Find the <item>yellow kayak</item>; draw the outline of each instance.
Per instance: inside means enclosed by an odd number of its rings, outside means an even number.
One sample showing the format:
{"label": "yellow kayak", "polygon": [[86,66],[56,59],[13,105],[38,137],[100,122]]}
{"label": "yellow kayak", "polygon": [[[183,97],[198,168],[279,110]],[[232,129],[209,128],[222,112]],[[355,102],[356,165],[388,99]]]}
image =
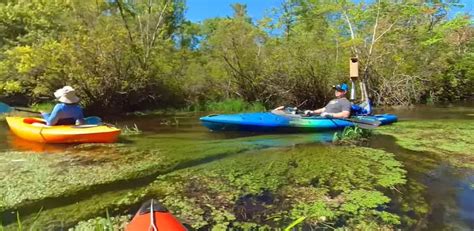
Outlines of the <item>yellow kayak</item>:
{"label": "yellow kayak", "polygon": [[104,125],[69,125],[47,126],[44,120],[39,118],[10,117],[6,117],[7,123],[14,134],[23,139],[36,142],[47,143],[111,143],[116,141],[121,131],[117,128]]}

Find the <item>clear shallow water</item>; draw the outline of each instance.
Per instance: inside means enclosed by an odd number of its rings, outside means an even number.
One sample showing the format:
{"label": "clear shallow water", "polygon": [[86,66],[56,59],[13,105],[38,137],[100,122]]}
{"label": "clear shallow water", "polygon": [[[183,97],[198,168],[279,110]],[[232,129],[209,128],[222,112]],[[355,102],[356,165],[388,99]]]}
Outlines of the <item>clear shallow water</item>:
{"label": "clear shallow water", "polygon": [[[403,224],[402,228],[430,230],[441,230],[446,229],[467,230],[474,229],[474,172],[471,170],[454,168],[434,154],[417,152],[404,149],[398,146],[393,138],[385,136],[377,136],[372,139],[370,146],[394,153],[397,159],[403,163],[407,171],[408,181],[406,188],[399,189],[404,196],[393,195],[392,210],[400,215],[407,216],[416,221],[414,224]],[[222,142],[232,142],[243,138],[242,145],[249,145],[256,148],[253,152],[270,147],[284,147],[321,142],[326,143],[332,141],[333,133],[295,134],[270,134],[234,133],[218,133],[210,132],[199,124],[198,115],[189,115],[161,116],[152,115],[148,116],[134,116],[118,119],[110,119],[109,121],[121,127],[126,126],[131,128],[135,125],[144,132],[140,136],[124,137],[121,142],[126,145],[136,145],[148,148],[158,147],[166,149],[170,144],[195,145],[197,152],[203,143]],[[414,109],[392,110],[386,112],[398,114],[401,121],[408,120],[456,119],[474,119],[474,107],[428,107],[422,106]],[[0,126],[0,156],[5,151],[20,151],[37,152],[39,156],[53,154],[60,157],[64,151],[72,149],[75,145],[57,145],[39,144],[21,140],[9,132],[4,121]],[[43,206],[45,210],[69,206],[91,197],[93,192],[81,197],[71,197],[55,201],[47,200],[22,208],[22,214],[34,214]],[[116,184],[109,184],[97,190],[106,193],[125,193],[134,187],[139,188],[149,183],[157,175],[153,175],[139,179],[130,185]],[[226,155],[196,161],[179,167],[180,169],[211,161],[217,161]],[[428,212],[421,214],[416,213],[416,206],[425,207]],[[97,149],[90,149],[90,156],[97,155]],[[13,215],[3,221],[14,222]],[[407,206],[414,208],[406,210]]]}

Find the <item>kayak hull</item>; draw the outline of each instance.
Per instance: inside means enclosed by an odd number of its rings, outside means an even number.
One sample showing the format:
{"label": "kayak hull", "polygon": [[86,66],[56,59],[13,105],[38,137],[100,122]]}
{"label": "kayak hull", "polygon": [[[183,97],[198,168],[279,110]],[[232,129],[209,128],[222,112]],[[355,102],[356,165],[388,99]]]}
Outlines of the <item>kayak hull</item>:
{"label": "kayak hull", "polygon": [[[349,126],[355,126],[355,124],[347,120],[335,119],[330,119],[317,116],[309,117],[302,117],[298,115],[282,115],[269,112],[262,112],[260,113],[223,114],[219,115],[211,115],[200,118],[202,125],[213,131],[237,131],[260,132],[312,132],[342,129]],[[392,114],[379,114],[381,115],[367,116],[360,116],[354,117],[360,120],[371,121],[380,121],[382,125],[390,124],[397,121],[397,116]]]}
{"label": "kayak hull", "polygon": [[[81,126],[70,125],[50,126],[46,126],[41,123],[44,120],[37,118],[10,117],[6,117],[7,122],[12,132],[17,136],[23,139],[30,141],[44,143],[111,143],[116,142],[121,132],[120,129],[103,125]],[[29,123],[32,121],[36,121],[39,123]]]}
{"label": "kayak hull", "polygon": [[[151,200],[144,203],[140,208],[136,214],[127,226],[125,230],[128,231],[140,231],[153,230],[152,226],[159,230],[182,231],[187,230],[166,208],[155,200]],[[151,215],[151,211],[153,212],[153,216]],[[153,202],[153,207],[150,206]]]}

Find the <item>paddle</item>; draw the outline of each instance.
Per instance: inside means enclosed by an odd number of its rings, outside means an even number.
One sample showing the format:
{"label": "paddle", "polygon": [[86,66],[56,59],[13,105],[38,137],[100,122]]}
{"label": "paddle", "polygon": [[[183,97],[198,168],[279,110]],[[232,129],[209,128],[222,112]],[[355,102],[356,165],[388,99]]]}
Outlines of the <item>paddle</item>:
{"label": "paddle", "polygon": [[[41,112],[28,109],[12,107],[4,103],[0,102],[0,114],[7,113],[14,111],[14,110],[19,111],[27,112],[41,115]],[[94,125],[103,124],[102,120],[100,117],[94,116],[90,116],[92,117],[88,117],[84,118],[85,124],[88,125]]]}
{"label": "paddle", "polygon": [[38,111],[35,111],[28,109],[13,107],[10,106],[4,103],[0,102],[0,114],[7,113],[17,110],[16,111],[30,112],[28,113],[42,114]]}

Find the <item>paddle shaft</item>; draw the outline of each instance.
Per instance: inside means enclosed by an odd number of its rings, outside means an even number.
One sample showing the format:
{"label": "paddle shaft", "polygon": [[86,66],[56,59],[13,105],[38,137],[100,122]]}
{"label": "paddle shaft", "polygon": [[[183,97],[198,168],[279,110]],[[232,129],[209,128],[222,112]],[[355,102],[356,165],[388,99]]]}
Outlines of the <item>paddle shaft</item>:
{"label": "paddle shaft", "polygon": [[19,108],[13,107],[14,110],[26,112],[37,114],[41,114],[41,112],[27,109],[21,108]]}

